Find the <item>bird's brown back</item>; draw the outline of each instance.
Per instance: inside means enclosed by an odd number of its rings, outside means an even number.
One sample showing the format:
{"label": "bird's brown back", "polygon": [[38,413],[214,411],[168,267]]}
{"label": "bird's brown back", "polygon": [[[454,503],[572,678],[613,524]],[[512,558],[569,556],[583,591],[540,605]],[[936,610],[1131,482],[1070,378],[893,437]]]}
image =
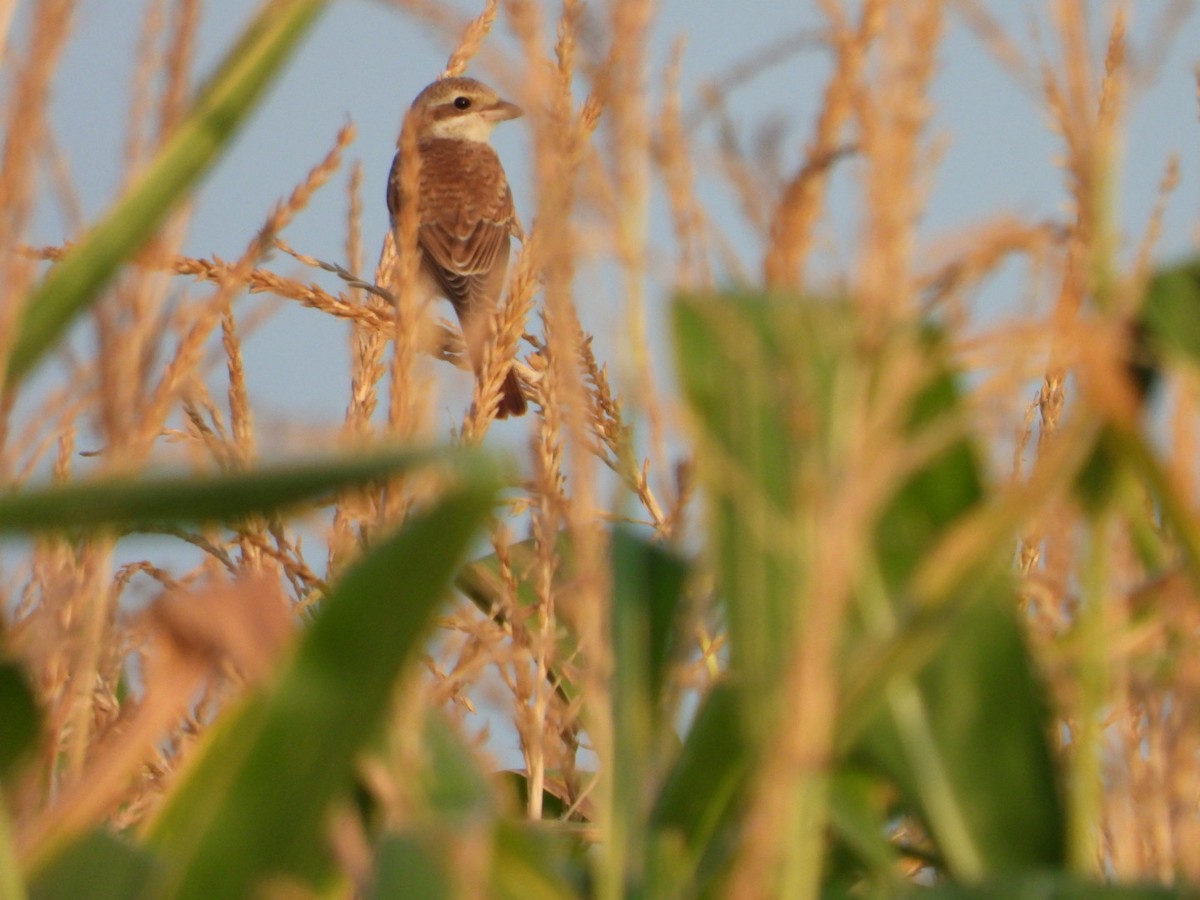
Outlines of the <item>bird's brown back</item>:
{"label": "bird's brown back", "polygon": [[[419,244],[426,258],[425,267],[462,316],[484,290],[493,302],[506,267],[511,235],[522,235],[505,175],[497,154],[489,145],[482,142],[435,138],[420,142],[421,168],[419,203]],[[399,189],[399,159],[397,155],[389,178],[388,207],[394,219],[405,200]]]}

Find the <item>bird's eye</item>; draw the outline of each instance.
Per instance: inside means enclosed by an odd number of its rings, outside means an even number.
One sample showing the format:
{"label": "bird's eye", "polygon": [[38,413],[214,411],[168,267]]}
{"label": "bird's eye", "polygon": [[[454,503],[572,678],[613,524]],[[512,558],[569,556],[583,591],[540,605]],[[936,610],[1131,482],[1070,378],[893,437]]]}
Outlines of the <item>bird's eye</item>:
{"label": "bird's eye", "polygon": [[467,96],[457,96],[454,101],[454,106],[460,110],[465,110],[471,107],[472,101]]}

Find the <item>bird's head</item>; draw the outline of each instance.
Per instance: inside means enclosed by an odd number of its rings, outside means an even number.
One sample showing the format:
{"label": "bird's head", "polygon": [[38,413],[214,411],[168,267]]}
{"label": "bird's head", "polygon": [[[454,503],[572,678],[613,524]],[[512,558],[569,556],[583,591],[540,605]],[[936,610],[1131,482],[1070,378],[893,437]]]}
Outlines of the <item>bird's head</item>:
{"label": "bird's head", "polygon": [[496,123],[520,117],[523,113],[520,107],[503,99],[488,86],[474,79],[458,77],[436,81],[423,90],[413,102],[412,113],[417,120],[420,138],[438,138],[487,142]]}

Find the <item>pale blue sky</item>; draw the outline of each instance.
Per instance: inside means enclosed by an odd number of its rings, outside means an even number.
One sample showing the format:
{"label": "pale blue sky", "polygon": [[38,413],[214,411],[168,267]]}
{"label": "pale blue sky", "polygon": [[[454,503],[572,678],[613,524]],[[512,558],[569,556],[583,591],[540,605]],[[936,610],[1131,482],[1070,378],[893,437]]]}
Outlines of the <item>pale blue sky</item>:
{"label": "pale blue sky", "polygon": [[[360,135],[349,155],[365,162],[365,241],[369,271],[386,226],[383,187],[401,114],[415,93],[442,69],[448,43],[382,2],[343,0],[333,3],[252,122],[204,184],[185,250],[196,255],[236,256],[270,209],[326,151],[339,127],[350,118]],[[945,138],[943,160],[934,183],[923,233],[933,239],[998,212],[1048,216],[1062,210],[1066,194],[1054,160],[1062,149],[1043,114],[952,15],[934,93],[935,133]],[[141,3],[83,0],[71,46],[54,87],[52,120],[89,217],[97,216],[116,190]],[[1191,247],[1197,196],[1197,108],[1193,70],[1200,45],[1200,22],[1193,14],[1172,44],[1155,87],[1138,98],[1125,152],[1122,220],[1135,239],[1142,231],[1168,152],[1180,153],[1184,177],[1169,210],[1161,253],[1175,256]],[[259,414],[325,426],[339,421],[346,397],[345,327],[321,314],[296,308],[284,311],[253,338],[246,361]],[[670,0],[662,4],[654,28],[652,70],[661,71],[675,36],[686,36],[684,93],[691,98],[697,85],[782,35],[821,24],[813,0]],[[735,118],[747,134],[774,116],[787,125],[784,158],[794,164],[809,132],[828,69],[828,55],[807,50],[746,84],[731,96]],[[294,247],[322,258],[340,259],[344,237],[345,175],[340,175],[284,234]],[[710,214],[721,220],[751,273],[757,273],[759,244],[712,171],[700,170],[700,193]],[[243,0],[213,0],[205,4],[200,70],[207,70],[248,14]],[[528,138],[519,125],[502,127],[495,136],[526,222],[533,211],[524,157]],[[1047,1],[993,0],[986,4],[1027,47],[1031,12],[1045,19]],[[580,289],[583,321],[595,330],[602,353],[618,327],[602,293]],[[857,204],[846,177],[837,179],[832,199],[837,231],[852,246]],[[1131,33],[1138,53],[1153,22],[1172,0],[1135,0]],[[833,274],[851,263],[836,246],[826,246],[820,268]],[[54,216],[45,216],[37,239],[53,243],[66,236]],[[652,226],[651,243],[666,248],[666,221],[659,210]],[[653,321],[658,322],[667,284],[651,290]],[[1007,299],[1002,284],[980,301],[1003,310]],[[1093,3],[1100,47],[1105,3]],[[296,266],[278,257],[270,263],[284,272],[297,272]],[[711,128],[701,136],[711,148]],[[13,39],[21,41],[20,18]],[[501,25],[497,40],[508,43]]]}
{"label": "pale blue sky", "polygon": [[[387,225],[383,189],[401,116],[413,96],[442,69],[450,45],[385,4],[368,0],[335,1],[266,99],[261,110],[203,185],[185,250],[191,255],[237,257],[268,212],[327,151],[338,128],[349,118],[358,126],[358,139],[348,155],[365,163],[365,243],[368,275]],[[934,92],[934,134],[943,138],[943,159],[934,181],[922,233],[930,241],[1001,212],[1043,217],[1061,213],[1067,201],[1061,173],[1054,164],[1062,149],[1037,101],[1025,95],[955,18],[951,18]],[[73,40],[53,89],[52,123],[90,219],[100,214],[117,190],[130,82],[142,4],[133,0],[82,0]],[[1122,221],[1133,242],[1141,235],[1169,152],[1181,157],[1183,179],[1169,208],[1160,257],[1178,256],[1192,248],[1200,181],[1194,66],[1200,57],[1200,17],[1192,15],[1172,44],[1155,87],[1137,98],[1125,150]],[[279,425],[292,422],[333,431],[340,423],[348,392],[346,326],[326,316],[290,305],[250,339],[246,352],[247,372],[259,426],[283,437],[284,450],[303,452]],[[660,73],[676,35],[685,35],[684,95],[694,99],[696,86],[782,35],[820,25],[815,0],[667,0],[655,21],[652,69]],[[773,116],[786,122],[785,161],[794,166],[811,128],[830,61],[823,51],[809,50],[744,85],[730,97],[735,119],[748,134]],[[346,174],[342,172],[283,235],[293,246],[318,257],[341,260],[344,239]],[[698,189],[709,215],[719,220],[751,273],[758,272],[760,245],[711,169],[700,168]],[[596,332],[599,357],[616,363],[621,324],[598,281],[581,277],[578,294],[584,323]],[[208,0],[200,42],[201,72],[209,68],[249,14],[245,0]],[[532,215],[525,133],[518,122],[498,129],[496,140],[526,223]],[[856,211],[851,165],[835,181],[831,201],[837,234],[853,247]],[[1031,12],[1044,18],[1048,0],[988,0],[987,4],[1029,48],[1027,23]],[[1012,314],[1019,308],[1020,280],[1010,271],[979,297],[981,316]],[[1136,52],[1143,47],[1147,29],[1172,0],[1136,0],[1131,31]],[[666,368],[669,352],[661,324],[670,285],[656,282],[649,294],[655,339]],[[459,394],[443,403],[439,424],[444,434],[462,415],[469,378],[450,373]],[[852,263],[834,236],[819,252],[816,269],[832,276]],[[43,210],[34,239],[52,244],[69,236],[52,211]],[[510,729],[495,722],[494,749],[507,764],[518,765]],[[136,555],[159,559],[180,553],[177,541],[139,542]],[[669,229],[659,203],[651,225],[651,246],[666,249]],[[488,443],[519,442],[526,422],[497,425]],[[284,272],[336,284],[277,256],[269,264]],[[700,134],[699,146],[712,148],[710,128]],[[204,294],[208,289],[180,281],[177,287]],[[23,41],[20,16],[12,39]],[[239,300],[241,311],[261,300]]]}

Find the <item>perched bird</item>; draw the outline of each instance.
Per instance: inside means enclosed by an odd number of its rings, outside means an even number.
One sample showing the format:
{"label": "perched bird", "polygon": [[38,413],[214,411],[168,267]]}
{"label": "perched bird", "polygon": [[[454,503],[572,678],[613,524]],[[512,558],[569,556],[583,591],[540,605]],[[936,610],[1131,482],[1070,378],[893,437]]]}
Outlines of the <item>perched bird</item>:
{"label": "perched bird", "polygon": [[[421,255],[419,288],[424,298],[445,297],[452,303],[461,325],[469,357],[478,376],[486,347],[489,313],[494,309],[504,285],[512,236],[524,238],[503,167],[488,139],[496,123],[520,117],[523,111],[477,80],[462,77],[438,80],[424,89],[413,102],[409,123],[416,129],[420,166],[419,192],[416,201],[419,212],[418,244]],[[505,377],[496,414],[498,418],[525,414],[527,405],[514,371],[510,368]],[[398,151],[389,174],[387,202],[394,225],[403,205],[410,201],[401,188],[401,155]]]}

